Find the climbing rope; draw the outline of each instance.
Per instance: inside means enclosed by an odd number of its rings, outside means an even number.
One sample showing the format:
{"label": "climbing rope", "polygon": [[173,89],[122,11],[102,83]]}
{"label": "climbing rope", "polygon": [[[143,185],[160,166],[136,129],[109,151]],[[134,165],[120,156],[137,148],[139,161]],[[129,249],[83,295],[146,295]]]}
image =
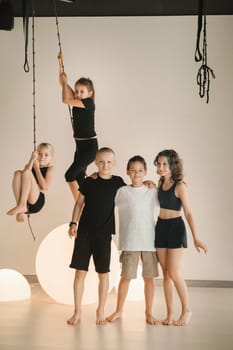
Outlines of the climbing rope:
{"label": "climbing rope", "polygon": [[[35,70],[36,66],[35,65],[35,0],[32,0],[32,58],[33,63],[32,67],[33,67],[32,73],[33,71],[32,78],[32,87],[33,105],[32,103],[33,111],[33,146],[35,152],[37,148],[36,131],[36,93],[35,84],[36,86]],[[30,220],[30,213],[27,213],[27,215],[28,225],[34,241],[36,240],[36,238],[34,232],[33,232]]]}
{"label": "climbing rope", "polygon": [[[199,87],[199,95],[202,99],[206,94],[206,103],[210,102],[209,101],[210,80],[210,76],[212,76],[212,78],[215,78],[215,75],[213,71],[207,64],[207,43],[206,24],[207,26],[206,17],[206,1],[204,0],[199,0],[198,26],[197,35],[196,47],[195,54],[195,61],[198,62],[202,61],[202,64],[198,71],[197,76],[197,83]],[[203,22],[203,17],[204,19],[203,34],[203,43],[202,52],[201,54],[200,45],[200,40]]]}
{"label": "climbing rope", "polygon": [[[60,34],[59,26],[58,17],[57,9],[56,0],[53,0],[54,11],[56,24],[57,36],[59,51],[60,56],[61,54],[61,63],[62,71],[64,74],[64,65],[62,51],[61,41]],[[68,104],[68,108],[70,117],[71,124],[73,129],[73,117],[71,108]]]}
{"label": "climbing rope", "polygon": [[33,93],[32,91],[33,99],[33,139],[34,151],[35,151],[37,147],[36,148],[37,143],[36,136],[36,105],[35,86],[36,81],[35,74],[35,0],[32,0],[32,47],[33,65]]}

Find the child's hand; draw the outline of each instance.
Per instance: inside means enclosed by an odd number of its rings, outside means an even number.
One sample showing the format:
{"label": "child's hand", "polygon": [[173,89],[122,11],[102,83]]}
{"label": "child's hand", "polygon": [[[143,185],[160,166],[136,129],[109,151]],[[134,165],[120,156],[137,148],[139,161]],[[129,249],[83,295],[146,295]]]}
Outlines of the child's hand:
{"label": "child's hand", "polygon": [[95,172],[93,173],[88,177],[91,177],[93,179],[97,179],[98,175],[98,174],[99,173]]}
{"label": "child's hand", "polygon": [[57,57],[58,57],[59,64],[62,65],[63,65],[63,55],[61,51],[59,52]]}
{"label": "child's hand", "polygon": [[75,224],[71,225],[71,226],[68,231],[68,234],[70,238],[74,237],[75,239],[77,236],[77,225],[73,225]]}
{"label": "child's hand", "polygon": [[149,180],[146,180],[142,183],[149,188],[155,188],[156,186],[156,185],[153,181]]}
{"label": "child's hand", "polygon": [[195,239],[194,242],[194,244],[198,252],[201,252],[202,249],[206,254],[208,250],[206,245],[199,240],[200,239]]}
{"label": "child's hand", "polygon": [[33,151],[31,157],[32,160],[36,160],[38,157],[38,152],[37,151]]}

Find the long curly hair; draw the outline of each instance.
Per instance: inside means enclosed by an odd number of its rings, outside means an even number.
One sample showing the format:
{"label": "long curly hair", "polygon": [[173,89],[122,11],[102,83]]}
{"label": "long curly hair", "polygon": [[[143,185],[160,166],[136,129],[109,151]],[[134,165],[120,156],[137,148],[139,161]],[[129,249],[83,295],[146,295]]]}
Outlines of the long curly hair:
{"label": "long curly hair", "polygon": [[171,171],[171,178],[173,181],[182,180],[184,176],[183,173],[183,164],[181,159],[176,151],[172,149],[167,149],[158,153],[154,161],[154,165],[157,166],[158,161],[160,157],[166,157],[168,161],[169,167]]}

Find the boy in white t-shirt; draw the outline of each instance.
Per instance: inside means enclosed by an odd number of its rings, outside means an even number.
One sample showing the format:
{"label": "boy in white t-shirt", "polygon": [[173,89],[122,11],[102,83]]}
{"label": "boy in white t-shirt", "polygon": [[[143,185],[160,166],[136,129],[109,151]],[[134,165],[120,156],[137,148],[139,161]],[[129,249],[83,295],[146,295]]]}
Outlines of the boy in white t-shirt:
{"label": "boy in white t-shirt", "polygon": [[118,189],[115,199],[115,205],[117,206],[119,214],[119,250],[121,251],[120,260],[122,264],[121,278],[118,286],[117,305],[114,313],[107,317],[108,322],[113,322],[122,316],[123,309],[131,279],[137,278],[137,269],[140,257],[142,264],[142,274],[144,281],[146,322],[152,325],[156,325],[160,322],[152,315],[152,311],[154,292],[154,283],[153,279],[158,276],[158,266],[156,254],[154,246],[155,234],[155,221],[154,217],[155,209],[159,209],[157,198],[157,188],[149,188],[143,184],[144,178],[146,174],[147,168],[145,160],[140,156],[134,156],[128,161],[127,168],[127,174],[130,177],[132,184]]}

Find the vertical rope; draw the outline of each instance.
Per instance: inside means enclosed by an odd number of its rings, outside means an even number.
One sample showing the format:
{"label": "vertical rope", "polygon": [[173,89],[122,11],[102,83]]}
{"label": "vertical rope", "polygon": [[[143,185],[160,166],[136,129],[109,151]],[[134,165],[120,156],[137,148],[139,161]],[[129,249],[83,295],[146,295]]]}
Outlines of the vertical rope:
{"label": "vertical rope", "polygon": [[[33,66],[33,72],[32,87],[33,105],[32,103],[33,111],[33,145],[34,151],[35,151],[37,147],[36,136],[36,106],[35,89],[35,85],[36,81],[35,76],[35,0],[32,0],[32,46]],[[30,213],[27,213],[28,225],[34,241],[36,240],[36,238],[31,226],[30,219]]]}
{"label": "vertical rope", "polygon": [[[57,11],[56,0],[53,0],[54,12],[56,20],[57,40],[58,38],[59,53],[60,53],[62,58],[61,61],[62,72],[64,73],[64,65],[62,53],[61,41],[60,36],[59,25]],[[73,117],[71,108],[68,104],[68,107],[72,128],[73,130]]]}
{"label": "vertical rope", "polygon": [[[202,61],[202,64],[198,71],[197,76],[197,83],[199,87],[199,95],[202,99],[206,94],[206,103],[210,102],[209,101],[210,78],[210,74],[214,79],[215,75],[213,71],[207,64],[207,39],[206,28],[207,24],[206,19],[206,5],[205,0],[199,0],[199,4],[198,25],[197,38],[195,56],[195,61],[198,62]],[[200,39],[202,28],[202,18],[204,18],[203,35],[203,43],[202,52],[201,54],[200,47]]]}
{"label": "vertical rope", "polygon": [[[57,11],[56,0],[53,0],[54,9],[56,24],[57,36],[59,49],[59,53],[62,54],[61,40],[60,38],[59,25]],[[62,64],[62,71],[64,74],[64,65],[63,60],[61,60]]]}
{"label": "vertical rope", "polygon": [[32,45],[33,63],[33,93],[32,91],[33,99],[33,138],[34,152],[36,149],[37,142],[36,137],[36,105],[35,86],[36,79],[35,76],[35,0],[32,0]]}

